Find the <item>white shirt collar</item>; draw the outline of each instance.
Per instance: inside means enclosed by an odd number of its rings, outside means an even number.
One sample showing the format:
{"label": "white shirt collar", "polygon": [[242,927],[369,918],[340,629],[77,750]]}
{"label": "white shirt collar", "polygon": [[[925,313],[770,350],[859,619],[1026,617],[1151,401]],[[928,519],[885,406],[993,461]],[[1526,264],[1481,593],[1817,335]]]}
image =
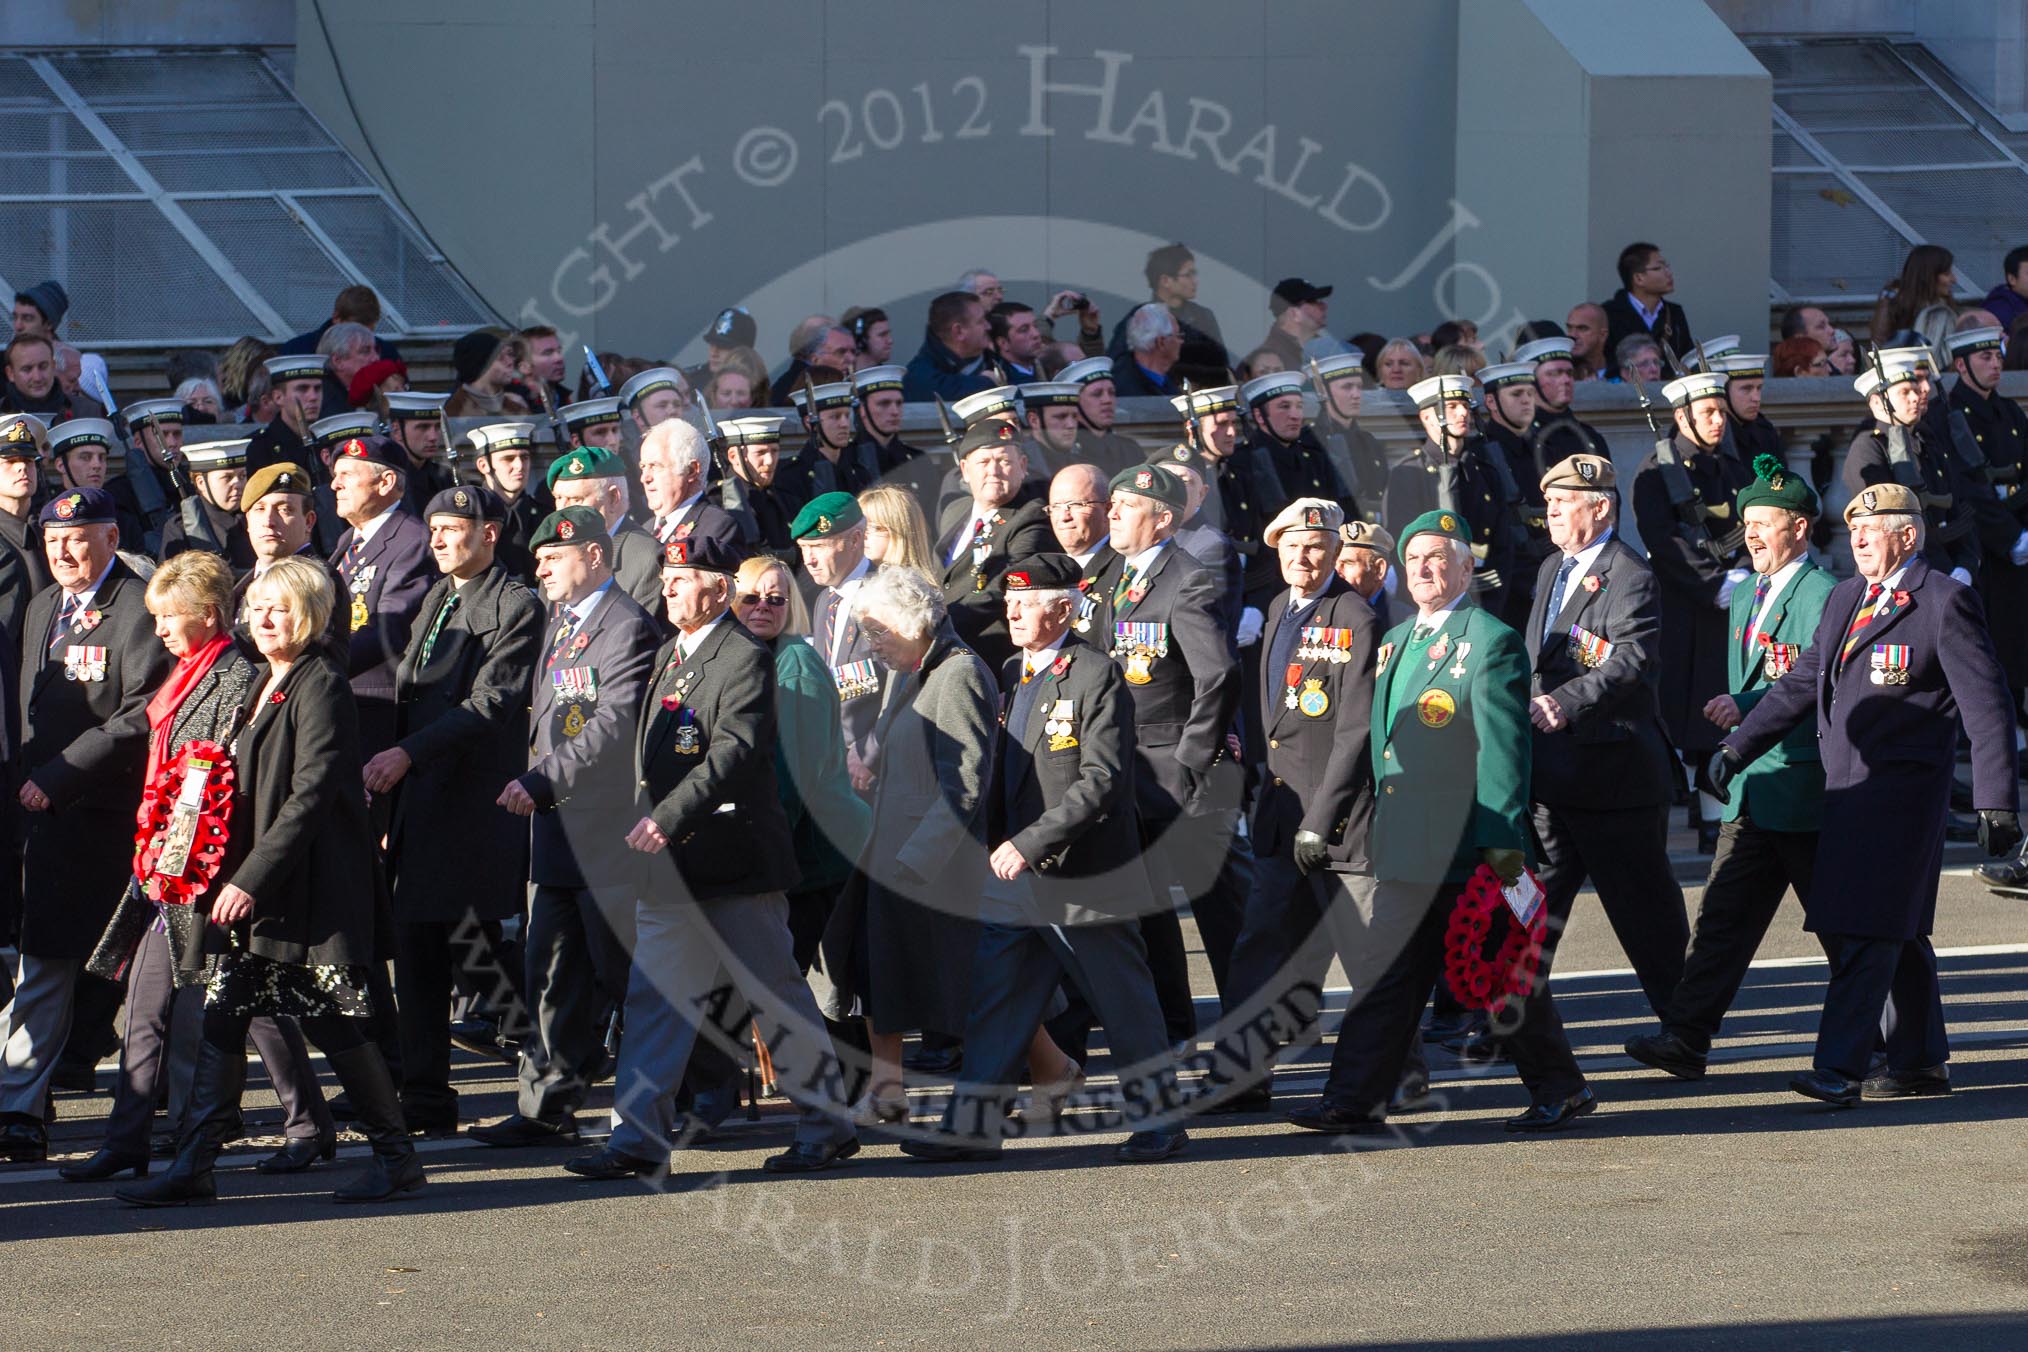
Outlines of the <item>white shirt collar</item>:
{"label": "white shirt collar", "polygon": [[702,500],[704,493],[700,491],[676,505],[658,524],[658,536],[666,541],[668,532],[691,511],[694,506]]}
{"label": "white shirt collar", "polygon": [[1331,577],[1327,576],[1319,585],[1315,592],[1306,594],[1298,591],[1292,584],[1289,589],[1288,611],[1295,611],[1306,607],[1321,599],[1324,593],[1330,586]]}
{"label": "white shirt collar", "polygon": [[1565,556],[1577,560],[1567,582],[1565,600],[1569,599],[1568,588],[1573,587],[1596,566],[1605,546],[1613,537],[1613,530],[1609,528],[1599,538],[1573,556]]}
{"label": "white shirt collar", "polygon": [[1458,603],[1454,602],[1425,619],[1418,615],[1414,622],[1414,627],[1427,627],[1432,635],[1442,631],[1454,613]]}
{"label": "white shirt collar", "polygon": [[848,598],[857,590],[858,586],[870,576],[872,565],[870,560],[862,556],[861,560],[848,576],[839,582],[834,589],[842,598]]}
{"label": "white shirt collar", "polygon": [[694,631],[687,633],[679,631],[677,639],[679,651],[685,661],[697,649],[716,627],[725,621],[725,613],[721,613]]}
{"label": "white shirt collar", "polygon": [[1632,306],[1651,330],[1661,313],[1666,298],[1658,299],[1652,309],[1644,305],[1630,290],[1627,296]]}
{"label": "white shirt collar", "polygon": [[1904,563],[1902,566],[1886,577],[1882,579],[1880,585],[1884,594],[1899,590],[1909,564]]}
{"label": "white shirt collar", "polygon": [[1081,566],[1088,565],[1098,552],[1106,547],[1109,542],[1109,533],[1092,544],[1088,550],[1081,552],[1072,552],[1070,556],[1074,558]]}
{"label": "white shirt collar", "polygon": [[1135,570],[1137,576],[1142,576],[1171,541],[1163,540],[1145,550],[1126,560],[1127,565]]}
{"label": "white shirt collar", "polygon": [[566,609],[575,624],[581,624],[589,615],[600,599],[613,585],[613,579],[609,577],[599,587],[578,602],[570,604]]}
{"label": "white shirt collar", "polygon": [[398,499],[381,513],[355,529],[356,538],[363,544],[370,541],[373,537],[391,518],[399,508],[400,503]]}
{"label": "white shirt collar", "polygon": [[[104,567],[88,587],[70,599],[74,610],[81,610],[89,607],[117,560],[116,555],[109,559]],[[63,597],[58,599],[61,607]]]}
{"label": "white shirt collar", "polygon": [[1807,561],[1807,556],[1800,554],[1768,577],[1768,588],[1759,612],[1755,617],[1757,629],[1760,615],[1765,615]]}
{"label": "white shirt collar", "polygon": [[1064,644],[1067,635],[1061,635],[1041,650],[1030,652],[1024,650],[1023,658],[1024,664],[1023,671],[1025,677],[1047,668],[1056,660],[1055,656]]}

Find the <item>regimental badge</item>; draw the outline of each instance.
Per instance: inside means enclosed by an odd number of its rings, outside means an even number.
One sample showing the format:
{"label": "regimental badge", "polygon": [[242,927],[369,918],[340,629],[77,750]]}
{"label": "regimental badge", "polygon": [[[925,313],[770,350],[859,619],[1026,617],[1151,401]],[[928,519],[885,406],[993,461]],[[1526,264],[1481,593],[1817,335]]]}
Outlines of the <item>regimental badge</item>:
{"label": "regimental badge", "polygon": [[363,630],[370,624],[370,613],[363,595],[355,594],[352,599],[349,616],[350,630],[356,632]]}
{"label": "regimental badge", "polygon": [[562,729],[566,737],[574,738],[582,733],[586,720],[581,705],[573,704],[568,707],[562,722]]}
{"label": "regimental badge", "polygon": [[1577,467],[1580,477],[1588,483],[1594,481],[1597,475],[1597,467],[1588,460],[1579,459],[1577,463]]}
{"label": "regimental badge", "polygon": [[1440,529],[1447,533],[1456,530],[1456,519],[1450,513],[1443,513],[1439,519]]}
{"label": "regimental badge", "polygon": [[828,536],[832,531],[833,526],[832,519],[827,515],[819,515],[816,524],[817,533],[822,536]]}
{"label": "regimental badge", "polygon": [[1877,507],[1877,495],[1874,489],[1868,489],[1861,492],[1862,503],[1865,509],[1870,512],[1875,511]]}
{"label": "regimental badge", "polygon": [[1802,652],[1802,645],[1775,643],[1770,641],[1765,634],[1759,637],[1765,651],[1763,669],[1765,678],[1770,682],[1778,680],[1793,669]]}
{"label": "regimental badge", "polygon": [[677,754],[688,755],[697,755],[702,753],[701,729],[693,722],[685,721],[677,727],[673,749]]}
{"label": "regimental badge", "polygon": [[575,522],[566,518],[557,522],[556,533],[559,540],[568,541],[573,540],[576,532]]}
{"label": "regimental badge", "polygon": [[1114,644],[1109,655],[1125,663],[1125,680],[1136,685],[1145,685],[1152,681],[1151,667],[1154,660],[1168,655],[1168,624],[1161,622],[1116,621]]}
{"label": "regimental badge", "polygon": [[1315,529],[1321,529],[1324,525],[1322,509],[1314,506],[1305,507],[1305,527]]}
{"label": "regimental badge", "polygon": [[1147,490],[1152,488],[1154,483],[1153,475],[1150,470],[1143,469],[1137,472],[1133,481],[1133,487],[1138,490]]}
{"label": "regimental badge", "polygon": [[57,501],[53,509],[55,515],[59,520],[68,521],[74,517],[82,500],[80,495],[73,493],[64,496]]}
{"label": "regimental badge", "polygon": [[1152,657],[1146,653],[1137,651],[1128,655],[1125,666],[1125,678],[1130,684],[1145,685],[1152,681],[1151,669]]}
{"label": "regimental badge", "polygon": [[1910,645],[1879,644],[1873,646],[1870,662],[1871,667],[1870,680],[1875,685],[1908,685],[1912,653]]}
{"label": "regimental badge", "polygon": [[1570,656],[1581,665],[1589,669],[1595,669],[1611,658],[1616,645],[1580,626],[1572,625],[1567,643]]}
{"label": "regimental badge", "polygon": [[1452,721],[1456,713],[1455,698],[1448,692],[1439,688],[1424,691],[1417,699],[1416,706],[1419,719],[1424,725],[1433,729],[1443,728]]}
{"label": "regimental badge", "polygon": [[470,496],[466,489],[458,489],[454,491],[453,500],[454,506],[462,510],[470,507]]}
{"label": "regimental badge", "polygon": [[1319,717],[1326,713],[1330,706],[1329,696],[1323,689],[1323,682],[1321,678],[1313,678],[1306,681],[1298,701],[1298,706],[1304,715],[1311,718]]}
{"label": "regimental badge", "polygon": [[1378,650],[1376,658],[1376,677],[1384,675],[1395,646],[1392,642],[1382,644]]}
{"label": "regimental badge", "polygon": [[1049,738],[1048,751],[1057,752],[1074,749],[1078,744],[1075,732],[1073,701],[1067,698],[1054,701],[1045,724],[1045,731]]}

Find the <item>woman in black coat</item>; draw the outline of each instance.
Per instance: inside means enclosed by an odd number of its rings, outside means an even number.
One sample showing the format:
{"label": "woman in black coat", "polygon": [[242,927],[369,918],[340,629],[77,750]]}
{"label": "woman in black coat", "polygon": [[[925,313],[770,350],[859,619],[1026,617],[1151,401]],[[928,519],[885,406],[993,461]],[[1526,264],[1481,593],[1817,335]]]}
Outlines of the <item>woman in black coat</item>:
{"label": "woman in black coat", "polygon": [[244,1086],[247,1025],[256,1014],[291,1015],[324,1054],[350,1099],[375,1153],[371,1165],[333,1194],[340,1201],[381,1201],[420,1187],[424,1181],[386,1064],[364,1030],[369,1008],[366,967],[372,960],[374,879],[355,712],[345,674],[312,641],[322,633],[335,597],[327,573],[314,562],[293,558],[276,563],[248,589],[248,616],[253,639],[264,658],[232,754],[238,773],[226,856],[207,913],[203,1043],[176,1161],[163,1177],[116,1191],[120,1199],[141,1205],[175,1205],[216,1196],[212,1168]]}

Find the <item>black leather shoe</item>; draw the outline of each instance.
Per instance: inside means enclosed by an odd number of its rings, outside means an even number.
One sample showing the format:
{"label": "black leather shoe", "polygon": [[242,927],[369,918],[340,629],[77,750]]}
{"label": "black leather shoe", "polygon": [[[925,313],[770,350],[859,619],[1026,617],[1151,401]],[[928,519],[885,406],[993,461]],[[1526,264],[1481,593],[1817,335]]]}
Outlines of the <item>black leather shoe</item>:
{"label": "black leather shoe", "polygon": [[1903,1074],[1886,1073],[1870,1077],[1863,1082],[1861,1092],[1865,1099],[1891,1099],[1911,1097],[1948,1095],[1951,1091],[1947,1066],[1940,1065]]}
{"label": "black leather shoe", "polygon": [[904,1057],[903,1064],[905,1069],[931,1076],[946,1076],[955,1074],[962,1068],[962,1045],[920,1050]]}
{"label": "black leather shoe", "polygon": [[336,1157],[336,1135],[289,1138],[281,1148],[255,1165],[257,1172],[264,1174],[292,1174],[304,1172],[320,1161],[330,1161]]}
{"label": "black leather shoe", "polygon": [[15,1120],[0,1126],[0,1160],[17,1163],[42,1162],[47,1158],[47,1131],[41,1123]]}
{"label": "black leather shoe", "polygon": [[2017,857],[2008,859],[1980,864],[1975,871],[1980,880],[1991,887],[2006,889],[2017,889],[2028,888],[2028,859]]}
{"label": "black leather shoe", "polygon": [[1829,1071],[1815,1069],[1791,1078],[1790,1087],[1793,1092],[1839,1107],[1851,1107],[1859,1104],[1862,1094],[1862,1084]]}
{"label": "black leather shoe", "polygon": [[762,1166],[766,1171],[776,1173],[811,1173],[836,1167],[859,1152],[860,1144],[856,1138],[850,1138],[835,1146],[824,1146],[800,1142],[793,1144],[788,1151],[768,1158]]}
{"label": "black leather shoe", "polygon": [[1541,1133],[1561,1130],[1574,1126],[1577,1120],[1595,1111],[1597,1105],[1594,1093],[1587,1087],[1561,1100],[1544,1103],[1534,1103],[1523,1113],[1506,1121],[1505,1130],[1516,1133]]}
{"label": "black leather shoe", "polygon": [[427,1180],[420,1158],[412,1151],[397,1158],[375,1153],[363,1168],[333,1192],[333,1201],[340,1203],[365,1203],[386,1201],[423,1187]]}
{"label": "black leather shoe", "polygon": [[207,1204],[217,1201],[215,1176],[207,1165],[195,1174],[174,1170],[145,1181],[138,1181],[113,1190],[115,1198],[131,1206],[154,1207],[176,1207],[194,1203]]}
{"label": "black leather shoe", "polygon": [[1312,1106],[1294,1110],[1288,1114],[1288,1121],[1299,1127],[1322,1133],[1376,1135],[1385,1134],[1388,1130],[1385,1117],[1320,1102]]}
{"label": "black leather shoe", "polygon": [[106,1149],[100,1149],[85,1162],[62,1166],[57,1171],[60,1178],[68,1182],[99,1182],[112,1179],[130,1171],[135,1179],[144,1179],[148,1176],[151,1160],[147,1157],[117,1155]]}
{"label": "black leather shoe", "polygon": [[1215,1099],[1218,1090],[1212,1087],[1202,1091],[1198,1097],[1202,1105],[1194,1109],[1199,1115],[1229,1115],[1268,1112],[1272,1108],[1273,1098],[1271,1081],[1264,1080],[1221,1099]]}
{"label": "black leather shoe", "polygon": [[911,1139],[903,1141],[900,1147],[903,1153],[928,1163],[986,1162],[997,1160],[1002,1152],[996,1147],[968,1144],[961,1138],[955,1136],[950,1139]]}
{"label": "black leather shoe", "polygon": [[473,1127],[467,1135],[488,1146],[505,1147],[561,1146],[577,1145],[579,1141],[578,1122],[573,1114],[553,1122],[528,1118],[517,1113],[495,1123]]}
{"label": "black leather shoe", "polygon": [[1387,1114],[1392,1115],[1426,1111],[1435,1105],[1427,1078],[1403,1079],[1387,1103]]}
{"label": "black leather shoe", "polygon": [[488,1059],[500,1059],[503,1055],[498,1026],[493,1020],[475,1018],[453,1021],[449,1026],[449,1039],[456,1046]]}
{"label": "black leather shoe", "polygon": [[1684,1081],[1702,1080],[1706,1073],[1706,1059],[1691,1048],[1676,1034],[1665,1030],[1657,1033],[1638,1035],[1625,1041],[1624,1051],[1632,1059]]}
{"label": "black leather shoe", "polygon": [[1115,1151],[1115,1159],[1127,1163],[1150,1163],[1168,1159],[1181,1153],[1188,1146],[1189,1138],[1186,1131],[1180,1128],[1133,1132]]}
{"label": "black leather shoe", "polygon": [[609,1181],[655,1174],[665,1169],[667,1165],[633,1156],[606,1146],[602,1146],[566,1161],[563,1166],[566,1170],[584,1178],[596,1181]]}

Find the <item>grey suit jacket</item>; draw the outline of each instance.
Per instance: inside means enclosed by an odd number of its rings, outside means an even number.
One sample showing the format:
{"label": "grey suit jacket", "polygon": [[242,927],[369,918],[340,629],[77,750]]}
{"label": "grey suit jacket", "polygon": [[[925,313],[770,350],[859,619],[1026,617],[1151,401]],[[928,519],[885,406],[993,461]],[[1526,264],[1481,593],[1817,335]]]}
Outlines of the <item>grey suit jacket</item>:
{"label": "grey suit jacket", "polygon": [[873,830],[862,856],[862,870],[875,884],[947,905],[975,900],[987,874],[985,842],[993,746],[997,733],[998,687],[986,663],[962,644],[946,619],[924,661],[925,671],[896,676],[889,684],[887,704],[876,730],[877,754]]}

